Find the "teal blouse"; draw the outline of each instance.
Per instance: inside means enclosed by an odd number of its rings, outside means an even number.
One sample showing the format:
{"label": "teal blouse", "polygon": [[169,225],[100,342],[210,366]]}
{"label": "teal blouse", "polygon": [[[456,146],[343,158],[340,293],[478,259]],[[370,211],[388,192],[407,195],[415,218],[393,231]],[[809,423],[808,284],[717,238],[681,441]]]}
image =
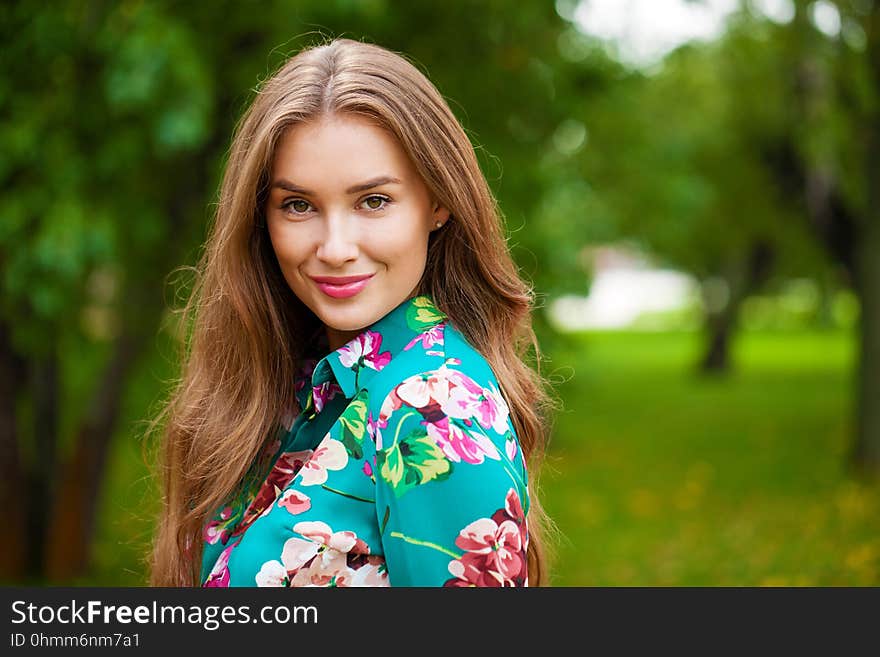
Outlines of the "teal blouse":
{"label": "teal blouse", "polygon": [[205,527],[201,579],[204,586],[528,586],[526,565],[528,493],[526,468],[505,400],[490,366],[427,296],[407,300],[339,349],[307,364],[293,382],[302,412],[269,443],[263,455],[273,466],[254,494],[245,494],[223,506]]}

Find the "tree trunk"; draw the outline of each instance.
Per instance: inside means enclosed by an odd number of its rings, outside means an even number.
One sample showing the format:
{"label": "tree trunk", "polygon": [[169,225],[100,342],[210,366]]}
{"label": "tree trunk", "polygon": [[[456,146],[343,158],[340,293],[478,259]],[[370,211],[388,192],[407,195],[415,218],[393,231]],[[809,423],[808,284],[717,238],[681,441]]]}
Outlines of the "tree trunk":
{"label": "tree trunk", "polygon": [[28,469],[27,485],[23,495],[27,510],[27,538],[28,550],[26,567],[27,575],[38,580],[44,578],[45,539],[51,518],[51,508],[55,490],[55,465],[58,440],[59,374],[57,348],[53,339],[48,354],[31,360],[31,379],[34,421],[34,458]]}
{"label": "tree trunk", "polygon": [[[123,386],[136,360],[156,336],[165,302],[164,292],[165,274],[184,260],[185,250],[190,240],[180,239],[142,265],[149,274],[145,276],[136,276],[122,292],[124,301],[120,311],[123,315],[122,325],[110,359],[97,386],[89,409],[76,433],[73,453],[61,473],[61,488],[57,496],[48,548],[47,572],[52,581],[68,581],[86,574],[91,564],[91,549],[105,467],[122,402]],[[166,215],[170,224],[178,234],[184,226],[200,226],[197,220],[208,183],[202,156],[181,162],[180,191],[175,194]]]}
{"label": "tree trunk", "polygon": [[[880,121],[880,112],[873,108],[863,118],[866,160],[864,170],[867,195],[866,211],[861,222],[861,236],[856,245],[855,285],[861,302],[860,325],[860,349],[857,376],[856,440],[852,452],[852,459],[857,470],[863,473],[880,476],[880,391],[880,204]],[[875,98],[880,94],[880,3],[873,2],[870,13],[865,20],[867,40],[866,54],[871,72]]]}
{"label": "tree trunk", "polygon": [[4,511],[5,535],[3,548],[0,552],[0,577],[5,583],[19,580],[24,572],[27,554],[26,511],[25,505],[28,500],[23,496],[24,476],[19,448],[16,408],[20,389],[25,379],[25,361],[14,351],[8,324],[0,321],[0,506]]}
{"label": "tree trunk", "polygon": [[[880,383],[880,204],[880,112],[875,111],[866,116],[864,126],[866,146],[865,184],[868,193],[867,208],[862,225],[862,239],[858,241],[855,281],[861,303],[860,322],[861,341],[857,377],[857,409],[856,440],[852,454],[856,469],[880,476]],[[869,41],[868,53],[876,93],[880,93],[880,8],[875,2],[867,22]]]}
{"label": "tree trunk", "polygon": [[858,251],[857,284],[861,301],[860,328],[860,354],[857,370],[857,407],[856,440],[853,452],[853,459],[856,466],[861,471],[880,475],[880,216],[868,221]]}
{"label": "tree trunk", "polygon": [[744,262],[735,266],[726,278],[729,289],[729,297],[725,305],[716,312],[707,311],[704,320],[704,327],[707,339],[707,345],[700,363],[700,370],[706,374],[722,374],[730,369],[730,343],[736,328],[740,309],[743,301],[750,295],[755,293],[765,283],[771,272],[775,256],[773,248],[766,242],[756,242],[751,247]]}
{"label": "tree trunk", "polygon": [[734,311],[728,312],[725,308],[725,311],[717,314],[706,314],[706,330],[708,346],[700,363],[700,370],[705,374],[719,374],[730,370],[730,335],[733,330],[734,318],[736,313]]}
{"label": "tree trunk", "polygon": [[121,382],[125,381],[137,354],[137,350],[129,333],[122,332],[116,340],[110,360],[105,368],[86,416],[75,437],[73,452],[61,470],[59,488],[56,496],[47,546],[46,575],[54,583],[61,583],[84,574],[89,567],[91,542],[93,537],[98,501],[108,453],[120,408],[123,389]]}

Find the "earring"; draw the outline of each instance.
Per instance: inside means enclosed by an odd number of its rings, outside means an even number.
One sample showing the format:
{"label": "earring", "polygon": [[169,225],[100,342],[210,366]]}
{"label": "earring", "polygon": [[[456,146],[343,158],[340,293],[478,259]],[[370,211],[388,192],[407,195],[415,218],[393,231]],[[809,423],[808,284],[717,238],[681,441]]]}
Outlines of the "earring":
{"label": "earring", "polygon": [[438,228],[442,227],[443,223],[439,221],[435,223],[436,228]]}

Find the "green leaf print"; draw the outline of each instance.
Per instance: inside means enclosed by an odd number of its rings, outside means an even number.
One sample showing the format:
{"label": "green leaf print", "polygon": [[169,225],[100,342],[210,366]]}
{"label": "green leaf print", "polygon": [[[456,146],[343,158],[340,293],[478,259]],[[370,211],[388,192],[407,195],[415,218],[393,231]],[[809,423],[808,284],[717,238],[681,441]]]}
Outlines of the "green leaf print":
{"label": "green leaf print", "polygon": [[447,478],[452,473],[452,465],[435,443],[423,429],[416,429],[391,447],[377,452],[377,464],[381,477],[389,483],[398,498],[414,487],[435,480],[439,481]]}
{"label": "green leaf print", "polygon": [[306,402],[305,408],[302,411],[306,418],[310,420],[314,418],[317,414],[315,410],[313,390],[309,390],[308,396]]}
{"label": "green leaf print", "polygon": [[[406,472],[403,457],[397,444],[388,449],[377,451],[377,465],[379,468],[380,476],[391,485],[396,492],[402,487],[402,483]],[[401,495],[406,491],[400,491],[398,497]]]}
{"label": "green leaf print", "polygon": [[361,391],[346,408],[338,420],[342,426],[340,440],[351,457],[360,460],[363,456],[362,444],[366,428],[367,405],[366,400],[366,391]]}
{"label": "green leaf print", "polygon": [[448,317],[435,306],[429,297],[423,296],[419,296],[414,298],[407,308],[406,317],[408,327],[414,331],[421,332],[435,325]]}
{"label": "green leaf print", "polygon": [[420,483],[426,483],[434,479],[439,479],[450,472],[450,463],[434,440],[425,433],[414,431],[401,442],[400,450],[404,457],[404,463],[418,471]]}

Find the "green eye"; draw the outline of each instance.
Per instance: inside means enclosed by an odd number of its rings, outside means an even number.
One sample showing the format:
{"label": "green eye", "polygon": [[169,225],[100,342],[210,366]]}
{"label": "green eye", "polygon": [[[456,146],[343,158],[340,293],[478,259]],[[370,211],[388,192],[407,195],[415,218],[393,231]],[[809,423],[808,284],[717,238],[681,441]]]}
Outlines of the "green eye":
{"label": "green eye", "polygon": [[364,203],[368,209],[372,210],[376,210],[380,209],[384,206],[388,199],[380,196],[370,196],[365,199]]}

